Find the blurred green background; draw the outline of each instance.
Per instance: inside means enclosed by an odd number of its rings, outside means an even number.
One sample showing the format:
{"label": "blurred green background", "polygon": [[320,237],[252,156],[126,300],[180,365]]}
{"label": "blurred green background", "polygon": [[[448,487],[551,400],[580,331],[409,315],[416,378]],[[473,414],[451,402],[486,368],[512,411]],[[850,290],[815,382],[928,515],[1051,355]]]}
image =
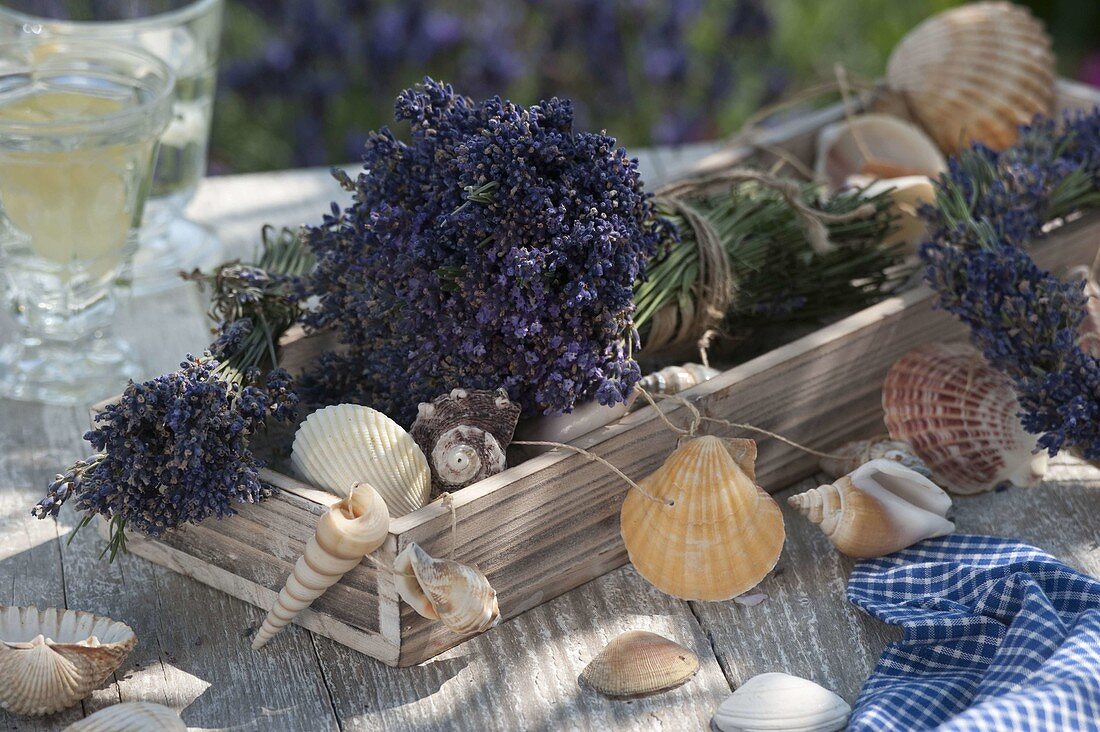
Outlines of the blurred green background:
{"label": "blurred green background", "polygon": [[[837,62],[858,77],[880,76],[892,47],[911,27],[930,14],[962,3],[950,0],[228,0],[211,152],[211,172],[240,172],[341,163],[357,159],[367,133],[392,121],[393,95],[427,75],[453,83],[459,91],[476,98],[498,94],[526,104],[554,94],[574,99],[580,127],[607,130],[629,146],[687,143],[730,135],[757,108],[816,83],[832,80]],[[1026,4],[1045,21],[1054,38],[1061,74],[1100,85],[1100,3],[1095,0],[1032,0]]]}

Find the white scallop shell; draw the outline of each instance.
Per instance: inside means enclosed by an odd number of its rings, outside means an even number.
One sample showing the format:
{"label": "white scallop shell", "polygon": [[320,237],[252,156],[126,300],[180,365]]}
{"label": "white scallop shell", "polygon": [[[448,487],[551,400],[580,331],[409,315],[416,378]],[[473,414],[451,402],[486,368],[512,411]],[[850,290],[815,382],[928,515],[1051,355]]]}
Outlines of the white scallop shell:
{"label": "white scallop shell", "polygon": [[946,160],[933,141],[920,129],[912,124],[892,116],[883,114],[864,114],[830,124],[822,129],[818,137],[815,170],[816,176],[834,188],[844,187],[851,176],[865,176],[873,181],[911,177],[937,178],[946,168]]}
{"label": "white scallop shell", "polygon": [[74,705],[94,690],[117,669],[136,643],[136,635],[126,624],[85,612],[51,608],[42,611],[34,607],[0,607],[0,687],[0,707],[18,714],[31,715],[50,714]]}
{"label": "white scallop shell", "polygon": [[187,728],[177,713],[164,705],[148,702],[128,702],[114,705],[103,709],[65,728],[64,732],[186,732]]}
{"label": "white scallop shell", "polygon": [[811,681],[783,673],[765,673],[749,679],[719,706],[713,717],[713,725],[723,732],[761,732],[770,731],[807,732],[836,732],[846,726],[851,710],[850,706],[835,693]]}
{"label": "white scallop shell", "polygon": [[297,431],[292,448],[292,463],[307,481],[340,496],[346,496],[356,483],[368,483],[384,498],[392,518],[402,516],[423,506],[428,500],[431,489],[431,473],[426,457],[410,435],[389,417],[369,407],[349,404],[341,404],[323,408],[310,414]]}

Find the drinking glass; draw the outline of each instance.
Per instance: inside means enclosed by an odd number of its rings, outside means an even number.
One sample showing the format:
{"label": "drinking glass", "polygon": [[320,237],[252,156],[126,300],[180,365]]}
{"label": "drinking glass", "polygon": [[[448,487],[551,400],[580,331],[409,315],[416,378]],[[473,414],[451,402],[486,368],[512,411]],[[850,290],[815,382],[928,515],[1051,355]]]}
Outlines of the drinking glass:
{"label": "drinking glass", "polygon": [[149,189],[158,140],[171,118],[173,75],[165,63],[142,49],[123,45],[61,39],[0,44],[0,265],[21,331],[16,340],[0,349],[0,396],[59,404],[85,404],[118,390],[126,376],[135,372],[130,349],[112,335],[115,281],[136,247],[144,201]]}
{"label": "drinking glass", "polygon": [[0,37],[25,36],[78,38],[117,41],[139,45],[164,60],[176,74],[176,89],[172,120],[164,135],[133,266],[131,286],[137,295],[157,292],[181,283],[177,273],[215,264],[222,258],[222,247],[210,230],[186,219],[183,214],[204,175],[214,95],[224,0],[0,0]]}

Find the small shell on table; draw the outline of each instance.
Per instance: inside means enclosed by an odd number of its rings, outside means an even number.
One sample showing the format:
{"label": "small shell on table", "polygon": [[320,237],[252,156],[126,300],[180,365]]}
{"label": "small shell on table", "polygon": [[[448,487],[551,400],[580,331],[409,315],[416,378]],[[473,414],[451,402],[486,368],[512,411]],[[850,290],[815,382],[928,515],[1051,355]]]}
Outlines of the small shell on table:
{"label": "small shell on table", "polygon": [[898,551],[924,539],[954,533],[955,525],[945,517],[952,504],[950,497],[928,478],[891,460],[877,459],[866,463],[831,484],[821,486],[789,498],[787,502],[819,527],[839,551],[854,558],[878,557]]}
{"label": "small shell on table", "polygon": [[498,624],[500,616],[496,593],[483,573],[474,568],[449,559],[435,559],[415,543],[411,543],[397,556],[394,566],[396,584],[399,596],[423,617],[440,620],[453,632],[463,635],[483,632]]}
{"label": "small shell on table", "polygon": [[322,594],[361,562],[363,558],[381,546],[389,534],[389,514],[381,495],[367,484],[356,484],[348,495],[333,505],[319,520],[314,536],[307,543],[304,554],[297,561],[290,576],[253,640],[252,647],[255,651],[261,648]]}
{"label": "small shell on table", "polygon": [[53,608],[42,610],[32,607],[0,607],[0,687],[0,707],[17,714],[38,715],[50,714],[72,706],[88,695],[114,672],[133,648],[137,639],[132,629],[123,623],[84,612]]}
{"label": "small shell on table", "polygon": [[1005,481],[1021,487],[1036,485],[1048,469],[1046,452],[1034,453],[1037,438],[1024,430],[1018,416],[1020,408],[1014,388],[1007,376],[989,366],[977,350],[966,344],[936,344],[920,346],[909,352],[891,367],[884,382],[882,396],[885,423],[892,438],[908,443],[929,467],[936,482],[947,489],[960,494],[970,494],[992,489]]}
{"label": "small shell on table", "polygon": [[770,731],[809,732],[836,732],[845,728],[852,709],[839,695],[809,680],[783,673],[766,673],[750,678],[718,707],[712,719],[714,726],[722,732],[765,732]]}
{"label": "small shell on table", "polygon": [[883,114],[865,114],[831,124],[822,129],[818,136],[815,175],[835,189],[845,186],[851,176],[862,176],[872,180],[898,179],[908,177],[937,178],[946,168],[945,158],[932,140],[916,126],[895,117]]}
{"label": "small shell on table", "polygon": [[885,459],[896,462],[926,477],[931,477],[931,471],[916,453],[911,446],[902,441],[887,439],[868,439],[849,442],[831,451],[836,457],[822,458],[819,463],[821,470],[834,479],[846,475],[870,460]]}
{"label": "small shell on table", "polygon": [[908,109],[945,153],[953,153],[977,140],[994,149],[1004,149],[1016,141],[1018,125],[1029,123],[1037,114],[1050,115],[1055,107],[1055,67],[1050,38],[1041,24],[1026,8],[1007,2],[975,2],[939,13],[918,25],[903,38],[891,53],[886,72],[887,87],[904,97]]}
{"label": "small shell on table", "polygon": [[580,677],[595,691],[610,697],[631,697],[647,695],[674,688],[688,681],[698,671],[699,661],[695,653],[681,645],[656,634],[643,631],[628,631],[613,639],[584,669]]}
{"label": "small shell on table", "polygon": [[359,405],[341,404],[323,408],[310,414],[299,428],[294,439],[291,458],[295,467],[307,481],[339,496],[347,496],[352,486],[358,483],[368,483],[383,497],[392,517],[396,518],[416,510],[427,502],[431,489],[431,474],[426,457],[409,434],[390,418],[374,409]]}
{"label": "small shell on table", "polygon": [[427,403],[420,403],[417,417],[410,430],[411,436],[429,459],[433,488],[438,491],[452,490],[460,488],[501,472],[506,468],[506,450],[512,439],[521,411],[519,406],[510,400],[503,388],[495,391],[456,389]]}
{"label": "small shell on table", "polygon": [[703,436],[690,439],[672,453],[660,468],[629,490],[621,511],[621,533],[630,558],[640,575],[664,593],[683,599],[715,601],[728,600],[754,587],[773,569],[779,559],[785,536],[782,515],[777,503],[754,483],[755,441]]}
{"label": "small shell on table", "polygon": [[114,705],[103,709],[65,728],[64,732],[186,732],[187,727],[175,711],[163,705],[149,702],[128,702]]}

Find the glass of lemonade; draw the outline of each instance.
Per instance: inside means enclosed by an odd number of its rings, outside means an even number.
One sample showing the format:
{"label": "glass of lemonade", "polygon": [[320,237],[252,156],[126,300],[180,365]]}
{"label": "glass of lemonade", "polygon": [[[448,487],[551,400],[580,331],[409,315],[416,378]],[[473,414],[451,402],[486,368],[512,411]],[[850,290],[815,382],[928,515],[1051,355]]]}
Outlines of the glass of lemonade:
{"label": "glass of lemonade", "polygon": [[135,373],[128,346],[112,337],[115,281],[134,251],[159,140],[172,115],[173,72],[158,58],[141,49],[120,44],[60,39],[0,44],[0,268],[21,329],[17,339],[0,349],[0,396],[59,404],[86,404],[118,390],[127,375]]}
{"label": "glass of lemonade", "polygon": [[222,258],[222,247],[210,230],[186,219],[184,212],[206,170],[206,157],[214,95],[224,0],[0,0],[0,38],[28,36],[119,41],[139,45],[164,60],[173,70],[177,79],[172,121],[164,135],[140,236],[140,246],[133,261],[131,284],[136,294],[147,294],[180,285],[179,271],[214,265]]}

